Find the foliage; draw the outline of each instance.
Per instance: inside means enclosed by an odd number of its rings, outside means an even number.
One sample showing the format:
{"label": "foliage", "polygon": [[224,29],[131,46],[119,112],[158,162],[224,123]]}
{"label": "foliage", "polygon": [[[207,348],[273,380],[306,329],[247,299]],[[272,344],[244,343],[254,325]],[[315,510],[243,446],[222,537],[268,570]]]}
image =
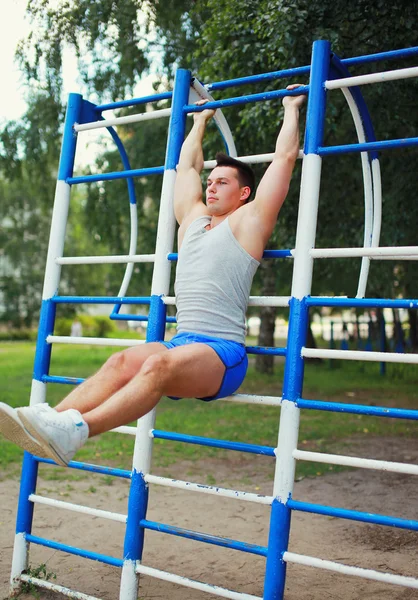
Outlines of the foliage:
{"label": "foliage", "polygon": [[27,114],[21,123],[9,122],[0,133],[0,221],[1,274],[0,287],[4,309],[0,319],[15,326],[30,326],[39,309],[47,245],[47,237],[46,233],[49,229],[50,219],[48,201],[53,195],[56,169],[59,153],[59,142],[56,135],[55,121],[58,117],[61,107],[42,96],[30,101]]}
{"label": "foliage", "polygon": [[20,328],[18,329],[11,329],[3,331],[0,331],[0,341],[36,341],[36,332],[29,329]]}
{"label": "foliage", "polygon": [[[115,322],[110,320],[107,316],[95,315],[97,316],[81,314],[76,317],[81,324],[82,328],[82,335],[88,337],[111,337],[111,334],[115,333],[117,329]],[[54,334],[61,336],[69,336],[71,331],[71,326],[74,320],[73,318],[58,317],[55,322]]]}
{"label": "foliage", "polygon": [[[22,572],[27,576],[48,581],[52,579],[56,580],[56,573],[48,571],[47,567],[45,563],[41,563],[39,566],[35,567],[30,566]],[[21,596],[23,594],[31,594],[35,598],[39,600],[42,597],[36,585],[30,581],[24,582],[21,585],[20,591],[17,597]]]}
{"label": "foliage", "polygon": [[[12,204],[12,184],[19,187],[13,194],[26,198],[29,188],[34,191],[30,214],[35,223],[49,216],[37,210],[52,196],[48,175],[57,163],[59,131],[62,121],[61,97],[63,53],[69,49],[76,54],[89,97],[93,100],[120,99],[131,93],[142,74],[150,70],[161,72],[159,88],[167,88],[176,67],[190,68],[205,82],[309,64],[312,41],[322,38],[331,40],[333,51],[344,57],[415,45],[415,9],[407,0],[369,2],[360,0],[348,8],[344,1],[272,0],[190,0],[159,2],[155,0],[126,0],[122,2],[86,0],[51,2],[47,0],[30,0],[27,13],[33,20],[33,31],[17,50],[33,100],[23,124],[9,124],[2,133],[0,168],[7,186],[7,204]],[[324,160],[318,226],[317,246],[359,246],[363,244],[363,194],[359,157],[347,155]],[[129,232],[128,213],[121,199],[127,197],[123,181],[90,185],[76,217],[73,240],[75,251],[125,252]],[[389,151],[381,156],[384,203],[381,245],[414,245],[418,206],[413,202],[416,155],[413,150]],[[412,79],[362,88],[379,139],[402,138],[417,130],[418,114],[414,111],[417,83]],[[227,113],[240,155],[272,151],[282,113],[279,102],[267,102],[236,107]],[[386,261],[371,264],[368,291],[369,296],[416,296],[417,265]],[[128,128],[123,139],[134,167],[163,163],[166,123],[155,121]],[[355,295],[360,265],[358,260],[318,260],[315,267],[313,293]],[[23,311],[26,323],[34,313],[40,294],[36,260],[33,269],[17,282],[13,272],[3,283],[8,294],[6,319],[16,319]],[[134,181],[139,203],[140,252],[152,252],[158,210],[159,182],[156,178]],[[355,132],[343,96],[337,93],[329,93],[325,144],[355,142]],[[81,267],[79,277],[64,269],[64,287],[73,290],[85,286],[91,289],[90,274],[101,293],[113,293],[122,275],[119,268],[107,267]],[[269,247],[294,247],[300,171],[298,164],[288,197]],[[291,261],[277,262],[276,294],[290,293]],[[130,291],[143,293],[150,280],[150,267],[137,267]],[[23,236],[16,221],[10,249],[14,266],[23,263],[18,241]],[[107,150],[94,168],[114,170],[120,169],[118,155]],[[221,139],[212,127],[205,141],[205,153],[212,156]],[[44,261],[45,237],[26,249],[39,260],[39,271]],[[371,68],[378,70],[409,66],[409,60],[378,63]],[[13,311],[13,298],[22,298],[22,286],[30,290],[25,300],[30,306]],[[255,283],[255,291],[262,293],[266,283],[261,269]],[[277,89],[295,79],[265,84],[262,89]],[[237,95],[236,88],[221,92],[222,97]],[[243,86],[239,93],[254,92],[253,87]],[[87,222],[90,239],[80,232]],[[363,73],[367,67],[356,66],[352,72]],[[26,180],[26,195],[20,190]],[[28,174],[35,176],[36,186]]]}

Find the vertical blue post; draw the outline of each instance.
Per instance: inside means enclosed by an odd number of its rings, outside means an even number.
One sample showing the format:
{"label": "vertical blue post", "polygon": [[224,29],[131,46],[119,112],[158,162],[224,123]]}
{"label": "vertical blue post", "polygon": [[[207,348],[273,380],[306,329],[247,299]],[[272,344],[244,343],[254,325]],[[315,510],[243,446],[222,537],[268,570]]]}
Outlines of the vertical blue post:
{"label": "vertical blue post", "polygon": [[19,495],[18,507],[16,525],[16,534],[21,534],[25,535],[31,532],[34,506],[33,502],[28,502],[28,497],[36,491],[37,476],[38,470],[38,463],[29,452],[25,452],[23,462],[22,468],[21,483]]}
{"label": "vertical blue post", "polygon": [[58,177],[57,177],[59,181],[66,181],[67,178],[73,176],[74,163],[77,140],[77,135],[74,129],[74,124],[80,122],[83,102],[83,98],[80,94],[72,93],[69,94],[65,120],[62,145],[59,164]]}
{"label": "vertical blue post", "polygon": [[302,394],[304,367],[302,349],[305,345],[308,325],[308,310],[305,299],[311,291],[313,264],[309,251],[315,245],[315,241],[321,167],[321,158],[318,153],[318,148],[322,145],[324,126],[326,98],[326,91],[324,83],[328,78],[330,59],[330,43],[325,41],[317,41],[313,46],[309,98],[308,104],[303,168],[295,251],[295,256],[290,306],[289,329],[285,369],[274,488],[274,498],[271,514],[265,582],[263,600],[282,600],[284,596],[286,573],[286,563],[283,556],[287,550],[290,531],[291,511],[287,504],[293,493],[295,466],[294,451],[297,447],[299,424],[299,410],[295,404]]}
{"label": "vertical blue post", "polygon": [[299,419],[299,413],[295,406],[296,401],[301,397],[302,393],[304,370],[304,362],[300,352],[306,343],[308,320],[308,308],[304,299],[300,300],[292,297],[290,301],[289,330],[283,388],[283,400],[281,414],[277,460],[278,464],[276,468],[279,472],[279,485],[275,485],[275,489],[271,512],[266,569],[263,600],[282,600],[284,596],[286,573],[286,564],[282,557],[288,548],[290,531],[291,511],[286,504],[291,497],[295,471],[295,464],[292,453],[297,446]]}
{"label": "vertical blue post", "polygon": [[186,123],[187,115],[184,114],[183,107],[188,104],[189,93],[191,82],[191,75],[190,71],[183,69],[178,69],[176,73],[175,80],[172,103],[172,110],[169,128],[165,167],[166,170],[176,169],[179,160],[181,148],[185,137]]}
{"label": "vertical blue post", "polygon": [[[175,223],[172,204],[176,170],[185,133],[187,115],[183,112],[183,107],[188,104],[191,75],[188,70],[178,69],[176,75],[172,102],[172,106],[167,145],[164,176],[161,197],[153,278],[151,293],[151,301],[147,332],[147,342],[163,341],[165,332],[166,307],[161,297],[168,293],[170,280],[170,262],[166,257],[172,251],[175,229]],[[134,454],[131,485],[128,506],[128,514],[124,550],[124,563],[121,582],[120,600],[137,600],[137,579],[134,566],[142,559],[144,541],[144,530],[140,525],[141,520],[146,518],[148,499],[148,486],[144,477],[149,472],[151,463],[152,443],[148,432],[154,428],[155,416],[155,409],[139,420]]]}
{"label": "vertical blue post", "polygon": [[[83,98],[78,94],[70,94],[66,114],[52,219],[43,291],[30,401],[31,405],[46,401],[46,385],[43,381],[43,376],[49,373],[51,354],[51,345],[46,342],[47,336],[53,333],[55,319],[56,307],[51,298],[57,293],[61,269],[55,262],[56,257],[62,256],[70,195],[70,187],[65,180],[72,175],[76,148],[76,135],[73,128],[74,123],[80,121]],[[11,576],[12,582],[12,595],[16,592],[20,575],[27,566],[28,554],[28,546],[25,535],[32,532],[33,505],[28,499],[30,494],[35,492],[38,468],[38,462],[30,455],[25,453],[22,470],[21,485],[17,515],[16,532]]]}
{"label": "vertical blue post", "polygon": [[57,292],[61,271],[60,266],[55,264],[55,258],[61,255],[63,250],[66,224],[67,220],[70,186],[66,183],[66,179],[72,176],[73,172],[77,138],[73,128],[75,122],[79,122],[82,108],[82,96],[78,94],[70,94],[67,107],[59,165],[55,199],[50,233],[50,237],[45,276],[35,359],[34,372],[34,380],[41,382],[43,376],[49,373],[51,350],[51,345],[46,342],[47,336],[53,333],[55,318],[55,304],[50,300]]}

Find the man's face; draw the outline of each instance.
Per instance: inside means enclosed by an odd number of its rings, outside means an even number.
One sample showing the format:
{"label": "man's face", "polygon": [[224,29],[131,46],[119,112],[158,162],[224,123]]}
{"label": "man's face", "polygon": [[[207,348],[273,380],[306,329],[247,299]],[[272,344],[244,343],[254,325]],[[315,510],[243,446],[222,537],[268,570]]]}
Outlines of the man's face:
{"label": "man's face", "polygon": [[217,166],[210,174],[207,180],[206,195],[206,203],[210,213],[216,215],[228,213],[240,207],[243,203],[241,198],[242,192],[237,176],[237,171],[234,167],[224,166]]}

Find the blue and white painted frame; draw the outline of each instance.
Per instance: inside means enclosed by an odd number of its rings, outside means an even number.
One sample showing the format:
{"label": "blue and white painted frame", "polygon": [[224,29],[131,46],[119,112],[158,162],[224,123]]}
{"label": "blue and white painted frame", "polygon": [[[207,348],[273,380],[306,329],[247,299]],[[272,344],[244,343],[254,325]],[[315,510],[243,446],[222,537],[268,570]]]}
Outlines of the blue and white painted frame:
{"label": "blue and white painted frame", "polygon": [[[290,306],[289,330],[287,348],[247,348],[247,352],[286,356],[286,364],[282,398],[239,394],[225,400],[282,407],[277,448],[154,430],[155,411],[139,420],[137,428],[123,427],[117,430],[136,436],[132,471],[71,462],[72,468],[131,479],[131,486],[127,516],[74,505],[36,495],[37,463],[50,461],[25,454],[12,569],[12,590],[16,592],[20,582],[30,580],[38,586],[81,600],[98,600],[91,596],[21,574],[27,564],[28,543],[35,543],[122,568],[120,600],[137,600],[137,574],[145,574],[235,600],[283,600],[287,562],[308,565],[418,589],[418,580],[408,577],[376,572],[288,552],[291,512],[296,510],[385,525],[418,530],[418,521],[403,519],[299,502],[292,498],[296,459],[414,474],[418,474],[416,465],[308,452],[297,449],[300,409],[320,410],[418,420],[418,411],[324,402],[302,398],[304,357],[320,357],[418,363],[418,355],[309,349],[305,347],[308,312],[310,306],[418,307],[418,300],[388,300],[353,298],[310,298],[313,259],[337,256],[356,256],[364,258],[418,258],[418,247],[394,248],[377,248],[379,225],[379,190],[373,192],[375,208],[371,209],[371,187],[379,188],[380,177],[373,170],[374,153],[380,149],[418,144],[418,138],[375,142],[367,113],[356,88],[346,96],[359,133],[359,143],[337,147],[322,147],[327,90],[350,87],[384,79],[417,76],[418,68],[348,79],[345,67],[352,64],[418,54],[418,48],[339,61],[331,56],[329,42],[321,41],[314,44],[311,67],[303,67],[202,86],[184,69],[177,72],[174,92],[95,107],[75,93],[69,99],[51,229],[31,398],[31,404],[45,401],[46,383],[53,382],[75,384],[83,380],[49,375],[51,343],[70,340],[53,335],[56,303],[148,304],[150,308],[147,341],[163,340],[166,320],[166,305],[176,303],[168,294],[175,226],[173,207],[175,172],[184,135],[186,114],[204,109],[189,103],[197,97],[188,95],[192,83],[198,97],[208,98],[207,108],[219,108],[309,92],[308,113],[299,212],[295,250],[266,251],[264,258],[293,256],[295,260],[291,297],[250,298],[250,305]],[[132,176],[164,173],[155,255],[135,255],[131,221],[131,242],[128,256],[62,258],[71,184],[127,177],[132,187]],[[270,535],[267,548],[207,534],[203,534],[146,520],[149,484],[154,484],[271,505]],[[145,529],[158,531],[266,557],[267,561],[263,598],[222,588],[158,570],[141,564]],[[272,497],[158,477],[150,473],[152,438],[171,440],[276,457],[275,480]],[[365,156],[362,161],[365,180],[366,214],[365,248],[314,249],[322,156],[337,152],[367,152],[372,158],[372,175]],[[72,175],[77,131],[157,118],[171,115],[165,166],[131,170],[121,150],[124,168],[122,172],[76,177]],[[114,558],[31,535],[34,503],[41,503],[127,523],[123,558]],[[150,297],[62,297],[57,295],[62,264],[117,262],[131,264],[145,260],[156,262]],[[281,90],[214,101],[207,92],[247,83],[303,74],[311,71],[310,85],[292,92]],[[102,120],[101,112],[107,109],[171,98],[172,108],[126,117]],[[218,118],[218,124],[229,152],[237,154],[227,125]],[[248,162],[271,161],[271,154],[242,158]],[[344,75],[342,81],[329,78],[331,65]],[[78,338],[75,343],[104,343],[100,338]],[[106,345],[122,345],[123,340],[108,340]],[[122,290],[125,295],[129,277],[125,274]]]}

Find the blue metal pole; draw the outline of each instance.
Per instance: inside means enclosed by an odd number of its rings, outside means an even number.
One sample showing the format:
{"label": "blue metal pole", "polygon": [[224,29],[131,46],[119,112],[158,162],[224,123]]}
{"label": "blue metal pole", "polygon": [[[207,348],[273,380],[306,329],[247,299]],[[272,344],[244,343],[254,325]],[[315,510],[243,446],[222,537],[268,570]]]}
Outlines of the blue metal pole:
{"label": "blue metal pole", "polygon": [[312,62],[308,104],[301,192],[295,251],[295,259],[290,306],[289,330],[283,389],[283,396],[277,453],[277,459],[274,492],[275,497],[272,506],[264,591],[263,600],[283,600],[287,567],[282,555],[287,551],[290,531],[291,511],[288,502],[292,496],[295,471],[295,461],[292,453],[297,447],[299,423],[299,410],[296,403],[302,392],[304,368],[304,363],[301,352],[306,342],[308,322],[308,308],[305,298],[310,294],[312,277],[313,263],[308,250],[315,246],[315,241],[321,160],[318,154],[318,148],[322,144],[325,114],[326,92],[324,83],[328,78],[330,59],[330,43],[325,41],[318,41],[313,44]]}
{"label": "blue metal pole", "polygon": [[[43,297],[39,325],[30,403],[34,404],[45,401],[46,393],[46,384],[43,378],[48,375],[51,355],[51,347],[45,339],[53,332],[55,319],[56,305],[52,302],[52,298],[57,292],[60,275],[60,266],[56,264],[55,258],[62,255],[68,210],[70,191],[66,179],[72,175],[76,148],[76,136],[73,129],[74,122],[79,122],[82,108],[82,97],[78,94],[70,94],[67,107],[56,189],[43,291]],[[38,462],[26,453],[22,469],[21,488],[17,516],[16,534],[13,557],[12,579],[17,581],[20,575],[27,565],[29,547],[26,541],[26,536],[31,533],[33,512],[33,505],[28,499],[30,494],[35,491],[38,467]],[[12,595],[17,586],[12,583]]]}
{"label": "blue metal pole", "polygon": [[[187,115],[183,110],[188,101],[191,78],[190,71],[179,69],[176,74],[173,96],[164,172],[163,188],[161,197],[155,261],[147,335],[147,342],[164,340],[166,316],[166,307],[162,300],[162,295],[166,295],[169,287],[171,263],[167,259],[167,254],[172,252],[172,248],[175,230],[175,224],[172,206],[172,200],[177,166],[185,133]],[[155,409],[139,420],[134,455],[131,486],[129,498],[127,524],[124,548],[124,559],[120,595],[121,600],[136,600],[137,579],[134,566],[142,557],[144,541],[144,529],[140,523],[146,519],[148,499],[148,487],[144,476],[149,472],[151,460],[152,441],[149,436],[149,431],[153,429],[155,418]]]}

